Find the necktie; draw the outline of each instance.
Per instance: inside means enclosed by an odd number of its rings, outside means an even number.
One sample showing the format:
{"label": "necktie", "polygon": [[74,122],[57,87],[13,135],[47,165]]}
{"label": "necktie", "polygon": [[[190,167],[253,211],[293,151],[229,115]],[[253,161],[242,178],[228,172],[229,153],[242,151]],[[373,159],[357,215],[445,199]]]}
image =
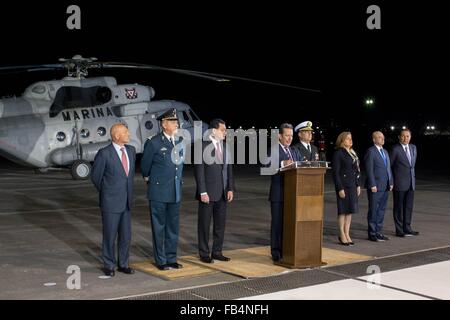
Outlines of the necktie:
{"label": "necktie", "polygon": [[411,154],[410,154],[408,146],[405,146],[405,149],[406,155],[408,159],[410,165],[412,165],[412,163]]}
{"label": "necktie", "polygon": [[311,153],[311,148],[309,144],[308,144],[307,148],[309,153]]}
{"label": "necktie", "polygon": [[293,160],[290,152],[288,147],[284,147],[286,155],[288,156],[290,160]]}
{"label": "necktie", "polygon": [[169,140],[172,145],[173,145],[173,140],[171,136],[169,139]]}
{"label": "necktie", "polygon": [[219,163],[223,163],[223,154],[221,150],[220,143],[221,142],[217,142],[216,145],[216,156],[219,161]]}
{"label": "necktie", "polygon": [[127,176],[128,176],[128,161],[125,153],[125,149],[126,148],[122,147],[120,149],[122,153],[121,158],[122,165]]}
{"label": "necktie", "polygon": [[380,152],[382,157],[384,161],[385,166],[387,167],[387,159],[385,153],[384,155],[384,150],[382,149],[380,149]]}

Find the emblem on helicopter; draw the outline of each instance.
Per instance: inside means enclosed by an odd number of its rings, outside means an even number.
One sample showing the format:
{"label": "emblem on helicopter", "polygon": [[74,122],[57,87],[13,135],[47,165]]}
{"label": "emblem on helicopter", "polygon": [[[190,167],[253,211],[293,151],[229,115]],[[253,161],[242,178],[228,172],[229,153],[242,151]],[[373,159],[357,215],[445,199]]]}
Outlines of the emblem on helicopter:
{"label": "emblem on helicopter", "polygon": [[129,99],[136,99],[138,98],[138,94],[136,90],[136,88],[129,89],[125,88],[126,98]]}

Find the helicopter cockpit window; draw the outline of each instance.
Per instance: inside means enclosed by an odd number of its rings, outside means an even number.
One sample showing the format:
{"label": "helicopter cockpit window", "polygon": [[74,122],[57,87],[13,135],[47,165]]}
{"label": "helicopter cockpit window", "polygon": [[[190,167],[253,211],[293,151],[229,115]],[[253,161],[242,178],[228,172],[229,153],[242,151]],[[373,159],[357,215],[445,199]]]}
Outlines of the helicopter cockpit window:
{"label": "helicopter cockpit window", "polygon": [[89,130],[87,129],[82,129],[80,132],[81,137],[84,138],[88,138],[90,134]]}
{"label": "helicopter cockpit window", "polygon": [[186,111],[183,111],[183,117],[185,122],[190,122],[190,119]]}
{"label": "helicopter cockpit window", "polygon": [[111,100],[112,94],[111,90],[107,87],[99,87],[96,92],[97,103],[98,102],[100,103],[98,104],[103,104],[107,103]]}
{"label": "helicopter cockpit window", "polygon": [[43,85],[37,84],[39,85],[35,85],[32,89],[32,92],[37,94],[41,94],[45,93],[46,89],[44,85]]}
{"label": "helicopter cockpit window", "polygon": [[53,103],[50,109],[50,117],[54,117],[58,115],[61,111],[66,109],[83,108],[87,108],[100,105],[107,103],[111,100],[112,95],[111,90],[107,87],[96,86],[84,88],[80,87],[68,86],[59,88],[57,92]]}

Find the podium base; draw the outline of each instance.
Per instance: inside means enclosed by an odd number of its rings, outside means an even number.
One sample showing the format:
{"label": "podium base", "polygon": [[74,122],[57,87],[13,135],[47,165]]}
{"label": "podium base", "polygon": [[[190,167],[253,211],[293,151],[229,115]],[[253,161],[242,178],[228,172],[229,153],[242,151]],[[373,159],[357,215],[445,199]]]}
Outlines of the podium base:
{"label": "podium base", "polygon": [[323,261],[322,261],[319,263],[314,263],[302,264],[294,265],[286,263],[282,261],[277,261],[279,262],[274,262],[275,265],[281,266],[286,268],[295,269],[304,269],[317,267],[321,267],[327,265],[327,263]]}

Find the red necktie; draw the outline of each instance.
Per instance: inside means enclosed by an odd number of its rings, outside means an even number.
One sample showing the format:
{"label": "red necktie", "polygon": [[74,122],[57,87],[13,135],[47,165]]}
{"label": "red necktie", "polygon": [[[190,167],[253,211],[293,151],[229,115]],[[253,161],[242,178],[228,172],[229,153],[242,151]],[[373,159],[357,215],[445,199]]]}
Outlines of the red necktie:
{"label": "red necktie", "polygon": [[285,148],[285,152],[291,161],[292,159],[293,161],[291,154],[289,150],[289,147],[283,147]]}
{"label": "red necktie", "polygon": [[122,147],[120,149],[122,152],[121,161],[125,172],[128,177],[128,161],[125,153],[125,149],[126,148]]}

